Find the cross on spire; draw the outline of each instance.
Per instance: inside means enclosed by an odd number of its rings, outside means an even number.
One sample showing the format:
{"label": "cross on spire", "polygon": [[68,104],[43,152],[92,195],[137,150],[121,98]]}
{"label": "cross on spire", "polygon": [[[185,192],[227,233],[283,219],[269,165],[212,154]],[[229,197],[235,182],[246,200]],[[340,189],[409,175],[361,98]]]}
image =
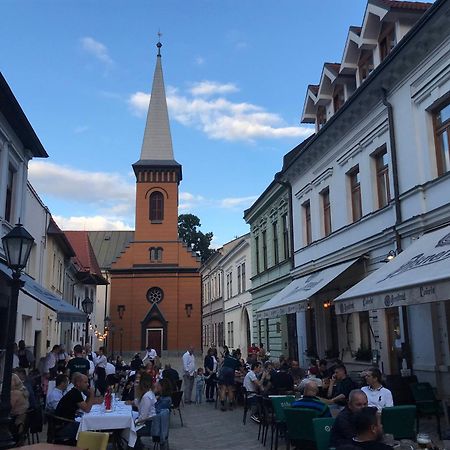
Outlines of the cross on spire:
{"label": "cross on spire", "polygon": [[161,38],[162,34],[159,30],[157,34],[158,36],[158,43],[156,45],[158,49],[158,52],[157,56],[161,56],[160,50],[162,46],[161,42]]}

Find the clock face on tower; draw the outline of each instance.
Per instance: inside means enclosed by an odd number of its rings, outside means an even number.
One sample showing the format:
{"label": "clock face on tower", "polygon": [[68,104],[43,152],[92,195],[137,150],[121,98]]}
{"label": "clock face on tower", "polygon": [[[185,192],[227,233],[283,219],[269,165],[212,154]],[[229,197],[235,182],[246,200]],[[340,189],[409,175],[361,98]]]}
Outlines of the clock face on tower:
{"label": "clock face on tower", "polygon": [[162,289],[158,287],[151,287],[147,292],[146,296],[148,301],[152,304],[156,303],[160,303],[163,300],[164,294]]}

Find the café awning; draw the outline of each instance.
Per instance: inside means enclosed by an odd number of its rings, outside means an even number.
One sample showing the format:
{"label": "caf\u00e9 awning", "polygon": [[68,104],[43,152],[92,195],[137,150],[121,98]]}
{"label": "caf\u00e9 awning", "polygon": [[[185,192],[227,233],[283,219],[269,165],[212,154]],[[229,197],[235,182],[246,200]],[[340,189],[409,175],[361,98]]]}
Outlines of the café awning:
{"label": "caf\u00e9 awning", "polygon": [[377,270],[335,299],[336,313],[340,314],[418,304],[447,300],[450,298],[450,225],[423,235],[395,258],[383,267]]}
{"label": "caf\u00e9 awning", "polygon": [[[62,322],[85,322],[86,318],[86,314],[69,303],[56,296],[50,291],[43,287],[31,277],[26,274],[22,274],[21,279],[24,283],[24,285],[20,289],[26,294],[53,311],[57,313],[57,321]],[[11,279],[11,270],[4,264],[0,262],[0,270]]]}
{"label": "caf\u00e9 awning", "polygon": [[283,315],[295,313],[303,311],[307,309],[309,299],[332,282],[337,277],[355,263],[359,259],[355,259],[320,270],[294,280],[288,285],[257,310],[256,315],[257,319],[272,318],[279,317]]}

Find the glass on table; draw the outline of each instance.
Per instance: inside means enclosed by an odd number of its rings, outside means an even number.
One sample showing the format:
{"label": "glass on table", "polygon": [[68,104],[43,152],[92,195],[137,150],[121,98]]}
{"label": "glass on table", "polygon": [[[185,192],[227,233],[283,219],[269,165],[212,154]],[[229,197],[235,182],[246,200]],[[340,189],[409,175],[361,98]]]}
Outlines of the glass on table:
{"label": "glass on table", "polygon": [[394,435],[389,433],[385,433],[383,437],[383,443],[390,446],[391,447],[393,447],[395,442],[394,441]]}
{"label": "glass on table", "polygon": [[417,438],[417,443],[419,448],[425,449],[430,447],[432,441],[430,435],[427,433],[418,433]]}

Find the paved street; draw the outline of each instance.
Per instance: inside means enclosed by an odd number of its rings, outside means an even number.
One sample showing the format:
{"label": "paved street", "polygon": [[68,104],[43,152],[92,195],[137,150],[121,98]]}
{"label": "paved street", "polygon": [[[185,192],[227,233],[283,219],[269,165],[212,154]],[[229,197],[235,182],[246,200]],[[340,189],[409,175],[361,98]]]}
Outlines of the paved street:
{"label": "paved street", "polygon": [[258,426],[249,419],[246,425],[242,424],[243,408],[239,407],[231,411],[222,412],[219,408],[215,410],[214,403],[203,403],[200,405],[192,404],[181,407],[184,424],[181,428],[179,416],[172,415],[169,439],[170,450],[180,450],[215,449],[219,450],[232,449],[261,450],[264,446],[257,440]]}

